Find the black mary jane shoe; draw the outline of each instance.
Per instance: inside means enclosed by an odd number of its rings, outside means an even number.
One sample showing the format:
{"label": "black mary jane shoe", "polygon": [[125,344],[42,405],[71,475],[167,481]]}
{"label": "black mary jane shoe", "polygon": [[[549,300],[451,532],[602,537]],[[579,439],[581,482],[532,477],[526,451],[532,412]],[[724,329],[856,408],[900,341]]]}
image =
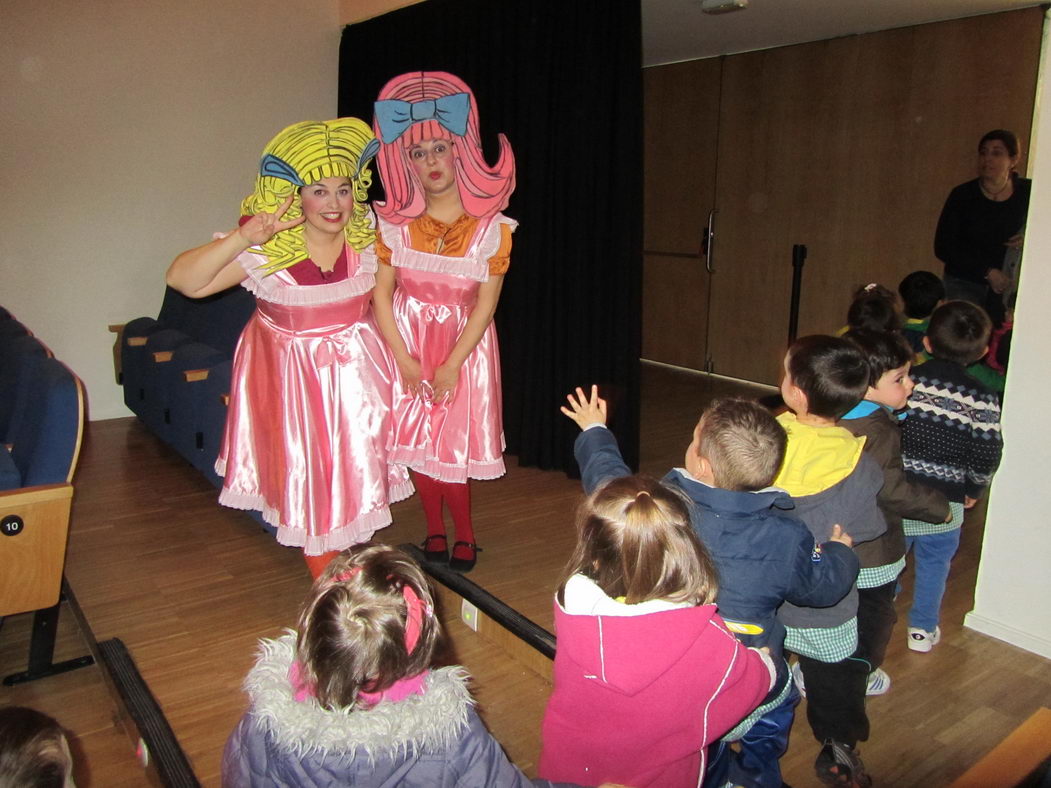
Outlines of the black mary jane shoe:
{"label": "black mary jane shoe", "polygon": [[[431,535],[426,537],[422,545],[425,559],[428,562],[445,564],[449,563],[449,553],[446,535]],[[435,549],[435,545],[440,545],[440,549]]]}
{"label": "black mary jane shoe", "polygon": [[[483,550],[473,543],[464,541],[456,541],[453,546],[453,554],[449,561],[450,568],[457,572],[466,573],[473,569],[477,560],[477,553]],[[469,551],[470,558],[461,558],[456,555],[456,551],[458,547],[462,547]]]}

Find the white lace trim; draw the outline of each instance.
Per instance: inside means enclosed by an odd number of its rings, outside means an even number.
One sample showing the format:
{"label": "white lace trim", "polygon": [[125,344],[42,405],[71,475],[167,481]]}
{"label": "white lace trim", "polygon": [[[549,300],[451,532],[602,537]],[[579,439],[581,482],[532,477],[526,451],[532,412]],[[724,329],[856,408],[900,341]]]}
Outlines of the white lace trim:
{"label": "white lace trim", "polygon": [[[356,273],[344,280],[332,283],[315,285],[298,285],[287,268],[265,277],[261,267],[267,263],[266,256],[253,247],[241,253],[236,259],[246,274],[242,286],[258,298],[271,303],[287,306],[307,306],[329,304],[360,296],[371,291],[375,285],[375,275],[378,265],[374,246],[370,246],[360,252],[356,252],[347,245],[347,265],[352,269],[354,262],[358,261]],[[225,238],[230,233],[213,233],[213,239]]]}
{"label": "white lace trim", "polygon": [[500,225],[506,224],[513,232],[518,222],[498,214],[488,220],[481,220],[466,255],[462,257],[454,257],[419,251],[407,246],[402,233],[408,233],[408,225],[395,226],[379,218],[379,229],[382,240],[392,251],[391,263],[395,266],[419,271],[457,276],[484,283],[489,280],[489,259],[499,250],[502,236]]}
{"label": "white lace trim", "polygon": [[[357,518],[322,535],[310,535],[305,529],[284,524],[279,510],[267,502],[262,496],[245,494],[222,488],[219,497],[219,503],[230,508],[259,511],[264,521],[277,529],[277,541],[284,546],[301,547],[307,555],[319,555],[329,551],[342,550],[370,539],[374,532],[391,524],[392,518],[387,506],[362,514]],[[388,502],[392,503],[408,498],[415,492],[410,480],[389,485]],[[215,465],[216,471],[220,476],[225,476],[225,462],[217,460]]]}
{"label": "white lace trim", "polygon": [[[503,476],[506,471],[504,460],[500,458],[488,461],[470,460],[464,465],[441,462],[429,456],[426,448],[403,446],[396,446],[390,449],[388,456],[388,462],[402,465],[439,481],[455,483],[465,483],[468,479],[489,480]],[[506,447],[502,439],[502,447]]]}
{"label": "white lace trim", "polygon": [[268,276],[263,276],[260,265],[266,262],[265,256],[249,251],[244,252],[237,258],[248,276],[241,285],[258,297],[268,302],[286,306],[305,306],[331,304],[366,294],[375,287],[376,259],[374,249],[370,247],[359,254],[347,247],[348,265],[353,265],[356,256],[359,260],[358,270],[356,274],[338,282],[314,285],[299,285],[286,268]]}

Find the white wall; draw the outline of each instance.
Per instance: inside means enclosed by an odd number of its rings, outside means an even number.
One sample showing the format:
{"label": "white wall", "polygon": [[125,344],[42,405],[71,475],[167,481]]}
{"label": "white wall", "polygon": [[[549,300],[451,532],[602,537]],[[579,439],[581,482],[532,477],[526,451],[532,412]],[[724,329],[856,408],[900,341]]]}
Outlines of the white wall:
{"label": "white wall", "polygon": [[210,239],[212,231],[235,227],[240,200],[250,191],[262,146],[282,127],[298,120],[335,117],[340,27],[338,0],[290,3],[271,0],[181,0],[157,4],[135,0],[1,0],[0,17],[0,303],[10,309],[86,381],[91,419],[129,415],[113,377],[109,324],[157,313],[163,292],[163,272],[177,252]]}
{"label": "white wall", "polygon": [[1012,341],[1003,426],[1005,445],[1002,465],[992,484],[974,610],[966,616],[965,625],[1051,659],[1051,495],[1051,365],[1048,358],[1051,345],[1051,217],[1051,64],[1046,25],[1029,170],[1033,184],[1016,315],[1016,329]]}

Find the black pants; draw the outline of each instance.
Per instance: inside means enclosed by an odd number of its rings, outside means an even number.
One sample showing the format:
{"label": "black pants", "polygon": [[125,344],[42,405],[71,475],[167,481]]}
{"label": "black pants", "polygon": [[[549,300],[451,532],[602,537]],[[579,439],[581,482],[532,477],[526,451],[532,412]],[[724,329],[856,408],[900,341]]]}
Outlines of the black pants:
{"label": "black pants", "polygon": [[893,604],[896,581],[878,587],[859,590],[858,627],[858,647],[852,655],[837,663],[826,663],[800,655],[799,660],[804,676],[807,696],[807,717],[815,737],[820,742],[831,739],[853,746],[868,739],[870,728],[865,708],[865,699],[869,673],[882,663],[897,616]]}

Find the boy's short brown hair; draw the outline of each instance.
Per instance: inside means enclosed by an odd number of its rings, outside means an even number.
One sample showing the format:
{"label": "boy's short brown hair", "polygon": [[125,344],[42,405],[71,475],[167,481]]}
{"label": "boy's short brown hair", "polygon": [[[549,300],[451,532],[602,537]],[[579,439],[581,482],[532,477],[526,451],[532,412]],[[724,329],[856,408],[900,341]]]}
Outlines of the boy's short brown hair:
{"label": "boy's short brown hair", "polygon": [[838,419],[857,404],[867,392],[869,377],[869,366],[860,350],[851,342],[843,338],[821,335],[812,335],[799,338],[789,348],[786,367],[794,385],[802,391],[807,399],[807,409],[809,413],[823,418]]}
{"label": "boy's short brown hair", "polygon": [[931,317],[927,333],[931,348],[931,355],[935,358],[957,363],[966,366],[979,360],[986,352],[991,331],[991,321],[987,313],[981,307],[965,301],[949,301],[936,309]]}
{"label": "boy's short brown hair", "polygon": [[721,398],[713,401],[702,415],[698,427],[700,432],[697,450],[711,465],[716,485],[721,488],[736,491],[754,491],[769,486],[774,480],[783,461],[787,443],[787,436],[783,428],[768,410],[757,402],[740,398]]}
{"label": "boy's short brown hair", "polygon": [[912,361],[915,355],[910,345],[901,333],[888,331],[875,331],[858,329],[849,331],[844,337],[855,344],[865,356],[870,369],[869,386],[876,387],[884,374],[904,366]]}

